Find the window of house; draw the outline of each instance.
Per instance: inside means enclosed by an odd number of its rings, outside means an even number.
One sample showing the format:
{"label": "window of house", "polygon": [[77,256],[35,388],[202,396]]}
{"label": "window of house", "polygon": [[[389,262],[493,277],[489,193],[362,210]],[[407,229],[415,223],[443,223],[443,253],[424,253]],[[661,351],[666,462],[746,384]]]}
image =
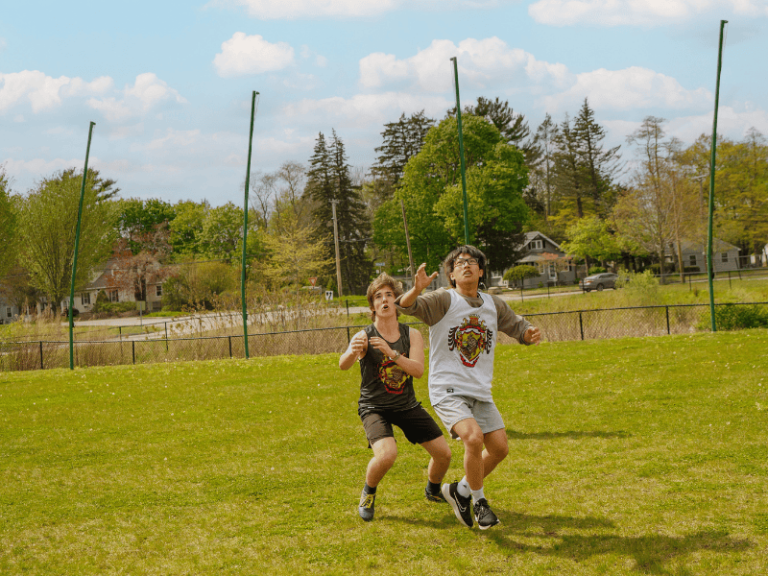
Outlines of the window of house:
{"label": "window of house", "polygon": [[530,249],[542,249],[543,247],[543,241],[541,240],[534,240],[530,242]]}
{"label": "window of house", "polygon": [[156,287],[156,295],[159,297],[163,296],[162,295],[162,285],[158,284]]}
{"label": "window of house", "polygon": [[696,255],[690,255],[689,258],[689,265],[692,266],[696,266],[697,264],[697,262]]}
{"label": "window of house", "polygon": [[90,305],[91,301],[90,300],[90,293],[86,292],[81,294],[81,301],[83,305]]}
{"label": "window of house", "polygon": [[7,307],[7,317],[10,318],[12,317],[12,309],[11,307]]}
{"label": "window of house", "polygon": [[119,294],[118,290],[109,290],[108,294],[110,302],[118,302],[119,300]]}
{"label": "window of house", "polygon": [[721,255],[722,257],[722,261],[723,263],[727,263],[728,261],[728,254],[727,252],[723,252]]}

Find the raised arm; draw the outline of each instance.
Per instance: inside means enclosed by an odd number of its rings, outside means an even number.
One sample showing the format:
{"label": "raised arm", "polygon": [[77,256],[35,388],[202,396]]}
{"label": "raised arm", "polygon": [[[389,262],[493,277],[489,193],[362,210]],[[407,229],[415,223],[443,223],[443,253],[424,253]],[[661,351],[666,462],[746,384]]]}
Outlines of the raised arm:
{"label": "raised arm", "polygon": [[339,368],[342,370],[347,370],[355,363],[358,358],[362,358],[366,354],[368,346],[368,338],[365,331],[358,331],[352,338],[346,351],[341,356],[339,362]]}
{"label": "raised arm", "polygon": [[422,263],[419,267],[414,278],[414,286],[399,299],[399,305],[404,308],[407,308],[413,305],[417,298],[426,287],[427,287],[439,276],[437,271],[428,276],[425,271],[426,263]]}

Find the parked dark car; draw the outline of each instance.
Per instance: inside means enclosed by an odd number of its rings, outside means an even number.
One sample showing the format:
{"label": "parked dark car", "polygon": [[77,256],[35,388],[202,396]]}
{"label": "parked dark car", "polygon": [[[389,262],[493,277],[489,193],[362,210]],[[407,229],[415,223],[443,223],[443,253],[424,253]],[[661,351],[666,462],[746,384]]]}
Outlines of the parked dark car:
{"label": "parked dark car", "polygon": [[615,288],[616,282],[618,278],[618,275],[613,273],[602,273],[589,276],[580,280],[579,287],[586,292],[593,290],[601,291],[606,288]]}

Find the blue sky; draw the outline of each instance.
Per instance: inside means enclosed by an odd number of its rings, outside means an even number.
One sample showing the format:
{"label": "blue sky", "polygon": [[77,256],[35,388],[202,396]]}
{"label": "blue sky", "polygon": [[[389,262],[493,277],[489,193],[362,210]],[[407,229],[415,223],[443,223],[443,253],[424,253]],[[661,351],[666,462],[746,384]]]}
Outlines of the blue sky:
{"label": "blue sky", "polygon": [[[186,199],[241,203],[247,153],[251,90],[261,93],[255,128],[253,170],[271,171],[286,160],[307,161],[318,133],[336,130],[346,144],[352,166],[370,167],[384,123],[423,109],[440,119],[453,103],[451,56],[458,57],[462,105],[482,96],[503,98],[535,128],[548,112],[560,123],[566,113],[575,114],[586,96],[608,133],[608,144],[621,144],[648,114],[667,118],[667,133],[689,143],[712,127],[719,20],[729,20],[721,87],[719,129],[726,136],[738,139],[752,126],[768,137],[768,0],[217,0],[197,2],[135,0],[129,3],[76,0],[68,3],[34,1],[7,3],[0,13],[0,158],[17,192],[25,192],[41,178],[72,165],[82,169],[89,121],[95,121],[90,164],[118,182],[124,197],[159,197],[171,202]],[[625,158],[633,154],[623,145]]]}

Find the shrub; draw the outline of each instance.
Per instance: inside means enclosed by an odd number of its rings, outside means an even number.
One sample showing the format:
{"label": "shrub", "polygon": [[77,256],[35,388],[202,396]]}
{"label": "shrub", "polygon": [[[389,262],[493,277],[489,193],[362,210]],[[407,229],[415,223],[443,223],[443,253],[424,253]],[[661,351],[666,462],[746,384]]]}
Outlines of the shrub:
{"label": "shrub", "polygon": [[684,268],[684,273],[699,273],[700,271],[700,267],[698,266],[687,266],[685,267]]}
{"label": "shrub", "polygon": [[601,266],[591,266],[588,271],[588,275],[593,275],[597,274],[606,273],[607,269]]}
{"label": "shrub", "polygon": [[725,330],[730,330],[754,328],[764,328],[768,327],[768,307],[756,305],[727,304],[715,307],[715,316],[718,329]]}
{"label": "shrub", "polygon": [[510,269],[504,274],[503,278],[509,282],[514,284],[521,283],[526,279],[541,276],[539,271],[535,266],[519,265]]}

